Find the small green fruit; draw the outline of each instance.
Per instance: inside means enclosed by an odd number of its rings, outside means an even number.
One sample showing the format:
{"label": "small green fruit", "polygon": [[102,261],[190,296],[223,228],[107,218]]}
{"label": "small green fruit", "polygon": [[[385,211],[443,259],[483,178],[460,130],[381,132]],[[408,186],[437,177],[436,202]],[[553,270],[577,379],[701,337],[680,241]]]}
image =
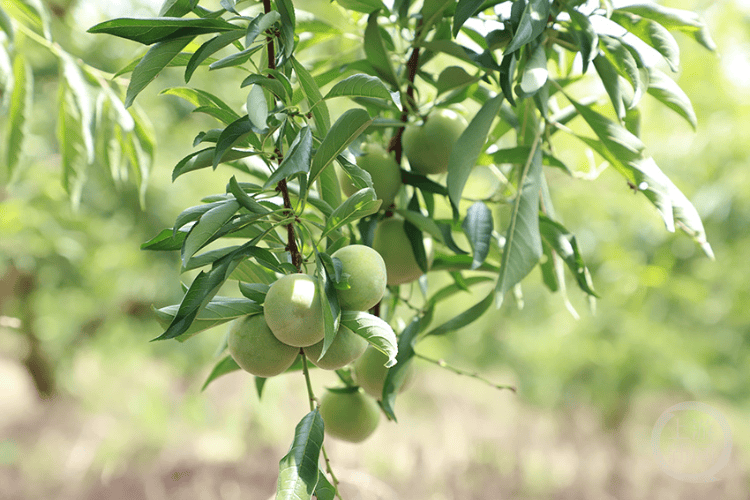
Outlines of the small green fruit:
{"label": "small green fruit", "polygon": [[[392,156],[387,153],[381,146],[374,144],[368,144],[364,146],[365,154],[356,158],[356,164],[370,174],[377,198],[382,200],[381,209],[385,209],[392,204],[402,184],[400,168]],[[354,194],[357,189],[349,177],[341,170],[339,177],[342,189],[347,196]]]}
{"label": "small green fruit", "polygon": [[230,327],[228,339],[228,348],[232,357],[243,370],[260,377],[271,377],[284,372],[292,365],[300,349],[280,342],[272,333],[263,316],[259,314],[235,320]]}
{"label": "small green fruit", "polygon": [[[373,247],[383,258],[386,268],[388,285],[398,285],[411,282],[420,277],[423,273],[418,264],[408,237],[404,229],[404,219],[394,216],[381,221],[376,228],[373,243]],[[424,242],[428,263],[431,264],[434,253],[431,238],[425,238]]]}
{"label": "small green fruit", "polygon": [[348,281],[350,288],[337,290],[337,295],[342,309],[348,310],[367,311],[378,303],[382,298],[386,290],[387,276],[386,264],[380,254],[373,249],[364,245],[355,244],[344,247],[331,254],[342,262],[342,273],[349,274]]}
{"label": "small green fruit", "polygon": [[321,399],[320,412],[324,422],[325,433],[339,439],[355,443],[362,442],[376,430],[380,419],[380,410],[377,403],[362,392],[358,390],[351,392],[339,392],[327,391]]}
{"label": "small green fruit", "polygon": [[454,111],[449,109],[441,109],[432,112],[426,119],[422,127],[415,124],[407,126],[403,135],[403,150],[413,171],[423,174],[439,174],[447,171],[449,159],[455,142],[468,125],[465,119]]}
{"label": "small green fruit", "polygon": [[[380,351],[372,347],[368,347],[364,353],[356,361],[353,368],[353,376],[356,383],[368,394],[377,399],[381,398],[383,391],[383,386],[388,370],[384,365],[388,361],[388,357]],[[399,392],[403,391],[409,384],[413,377],[414,369],[412,364],[406,370],[404,382],[400,388]]]}
{"label": "small green fruit", "polygon": [[345,326],[341,325],[332,343],[323,358],[319,359],[322,351],[324,340],[303,349],[310,361],[319,368],[330,370],[334,370],[342,368],[361,356],[368,346],[368,342]]}
{"label": "small green fruit", "polygon": [[325,334],[325,327],[321,300],[315,280],[311,276],[304,274],[294,274],[283,276],[271,285],[266,295],[264,303],[264,317],[270,329],[279,341],[294,347],[306,347],[321,341]]}

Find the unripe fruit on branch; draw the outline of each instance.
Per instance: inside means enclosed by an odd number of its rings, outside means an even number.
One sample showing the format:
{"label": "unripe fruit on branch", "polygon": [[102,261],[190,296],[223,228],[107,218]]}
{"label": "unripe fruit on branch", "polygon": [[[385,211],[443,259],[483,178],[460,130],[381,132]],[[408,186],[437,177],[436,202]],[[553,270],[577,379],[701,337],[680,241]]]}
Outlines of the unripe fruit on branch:
{"label": "unripe fruit on branch", "polygon": [[[356,164],[370,174],[377,198],[382,200],[381,209],[386,209],[392,204],[402,184],[400,168],[393,157],[380,146],[375,144],[368,144],[363,147],[365,154],[356,158]],[[346,173],[340,171],[339,178],[342,189],[348,197],[358,190]]]}
{"label": "unripe fruit on branch", "polygon": [[243,370],[260,377],[271,377],[284,372],[292,365],[299,352],[298,348],[290,346],[281,342],[274,336],[262,315],[258,314],[235,320],[230,327],[228,338],[228,349],[232,357]]}
{"label": "unripe fruit on branch", "polygon": [[[423,273],[418,264],[408,237],[404,228],[404,220],[400,217],[395,216],[381,220],[376,228],[373,243],[373,247],[382,257],[385,263],[387,274],[387,285],[398,285],[411,282],[420,277]],[[425,238],[424,243],[428,264],[431,264],[434,252],[431,238]]]}
{"label": "unripe fruit on branch", "polygon": [[[364,354],[358,358],[354,365],[353,376],[356,383],[368,394],[377,399],[382,398],[383,387],[388,370],[384,365],[388,360],[387,356],[373,347],[368,347]],[[404,382],[401,386],[399,392],[403,391],[409,384],[414,375],[414,368],[412,364],[406,370]]]}
{"label": "unripe fruit on branch", "polygon": [[377,403],[359,390],[348,392],[338,392],[328,391],[321,397],[320,412],[324,425],[325,433],[339,439],[355,443],[362,442],[376,430],[380,419],[380,410]]}
{"label": "unripe fruit on branch", "polygon": [[271,285],[266,295],[264,303],[264,317],[269,327],[278,340],[286,344],[297,347],[306,347],[321,341],[325,334],[325,327],[321,300],[315,280],[311,276],[304,274],[292,274],[283,276]]}
{"label": "unripe fruit on branch", "polygon": [[348,283],[351,288],[336,290],[341,309],[348,310],[366,311],[375,306],[382,298],[386,290],[387,276],[386,264],[380,254],[372,248],[362,245],[355,244],[344,247],[333,253],[332,257],[338,258],[342,264],[342,272],[348,275]]}
{"label": "unripe fruit on branch", "polygon": [[368,346],[368,342],[362,337],[356,334],[351,330],[345,326],[341,325],[332,343],[323,358],[319,359],[322,351],[324,341],[323,340],[311,346],[304,348],[305,353],[313,364],[320,368],[330,370],[334,370],[342,368],[358,358],[362,355]]}
{"label": "unripe fruit on branch", "polygon": [[449,109],[440,109],[432,112],[425,120],[423,125],[409,124],[404,131],[402,139],[403,150],[413,171],[423,174],[439,174],[447,171],[450,155],[456,141],[468,125],[465,119],[454,111]]}

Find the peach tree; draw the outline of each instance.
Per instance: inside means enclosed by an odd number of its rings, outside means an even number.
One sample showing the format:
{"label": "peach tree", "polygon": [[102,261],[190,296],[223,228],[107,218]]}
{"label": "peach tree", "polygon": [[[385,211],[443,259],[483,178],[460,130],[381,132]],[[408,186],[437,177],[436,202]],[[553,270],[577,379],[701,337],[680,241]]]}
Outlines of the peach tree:
{"label": "peach tree", "polygon": [[[222,345],[224,352],[205,383],[242,367],[254,375],[259,395],[268,377],[295,371],[305,377],[310,409],[297,425],[290,452],[281,459],[276,499],[339,497],[338,482],[324,446],[324,435],[360,442],[373,431],[381,414],[395,420],[395,401],[410,372],[418,341],[464,328],[504,302],[507,295],[521,296],[520,282],[538,265],[545,286],[564,295],[569,280],[592,300],[597,296],[575,237],[555,216],[553,180],[561,175],[586,177],[559,158],[559,144],[591,151],[622,176],[622,188],[645,196],[670,230],[683,229],[712,257],[697,210],[647,153],[639,135],[641,99],[656,99],[695,127],[697,121],[689,99],[668,73],[679,69],[678,31],[712,51],[713,43],[701,18],[693,13],[649,3],[615,6],[611,1],[549,0],[338,0],[334,3],[296,0],[221,1],[219,10],[209,10],[197,0],[167,0],[156,19],[119,18],[98,24],[88,31],[137,41],[150,48],[120,73],[131,73],[124,103],[129,107],[160,72],[182,68],[186,85],[163,90],[216,120],[216,127],[196,134],[192,151],[173,168],[172,179],[209,167],[227,179],[225,192],[208,195],[198,205],[185,209],[172,225],[141,246],[148,251],[179,251],[183,271],[200,270],[185,288],[181,302],[155,311],[165,330],[155,339],[184,341],[200,332],[234,320]],[[196,70],[236,83],[235,91],[246,94],[246,104],[238,110],[210,91],[189,86]],[[433,322],[436,308],[451,305],[463,291],[484,290],[482,299],[443,322]],[[319,399],[313,393],[311,364],[336,372],[342,384]]]}

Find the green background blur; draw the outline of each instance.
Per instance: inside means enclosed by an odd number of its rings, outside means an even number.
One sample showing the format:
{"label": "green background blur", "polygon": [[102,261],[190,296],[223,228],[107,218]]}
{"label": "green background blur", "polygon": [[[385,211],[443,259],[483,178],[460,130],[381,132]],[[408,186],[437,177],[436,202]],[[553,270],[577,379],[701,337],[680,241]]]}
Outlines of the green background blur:
{"label": "green background blur", "polygon": [[[536,498],[748,498],[750,479],[750,92],[750,2],[661,2],[702,13],[719,48],[713,55],[679,34],[682,68],[677,80],[692,101],[699,121],[695,132],[677,115],[646,97],[641,134],[650,153],[701,213],[717,261],[706,260],[687,235],[667,233],[655,211],[642,196],[635,196],[611,168],[591,182],[548,173],[561,222],[576,234],[600,297],[594,315],[577,289],[568,291],[580,318],[575,320],[559,295],[547,292],[536,269],[524,282],[524,308],[510,302],[468,328],[419,345],[418,352],[520,389],[517,396],[419,361],[416,384],[398,400],[399,424],[387,423],[364,445],[330,444],[332,464],[346,484],[346,498],[463,499]],[[283,376],[268,382],[263,400],[258,402],[250,375],[234,372],[200,392],[224,329],[220,327],[185,343],[148,341],[161,333],[149,310],[180,301],[178,255],[140,252],[139,245],[172,222],[175,216],[202,196],[223,191],[227,176],[201,172],[170,182],[171,167],[190,150],[189,138],[211,124],[172,97],[157,96],[157,89],[182,84],[180,71],[168,71],[139,98],[154,124],[159,142],[144,212],[134,187],[93,172],[76,214],[61,186],[51,108],[56,98],[56,60],[27,40],[35,77],[35,112],[30,118],[24,173],[0,192],[0,498],[238,498],[265,499],[274,492],[277,466],[306,407],[302,377]],[[731,430],[732,455],[714,483],[689,484],[660,470],[652,448],[652,429],[664,410],[682,401],[699,401],[717,408]],[[143,0],[102,3],[82,0],[54,22],[54,38],[70,52],[107,71],[116,71],[134,56],[135,44],[82,33],[86,27],[117,15],[153,16],[161,2]],[[664,432],[694,432],[684,454],[670,456],[672,470],[699,472],[713,463],[722,429],[699,412],[685,413],[682,428]],[[239,108],[246,98],[235,83],[198,71],[194,86],[209,89]],[[296,4],[332,19],[340,13],[335,5],[313,0]],[[573,169],[584,170],[589,159],[579,149],[559,153]],[[445,320],[481,297],[466,294],[454,309],[440,312]],[[333,376],[315,371],[315,392],[335,383]]]}

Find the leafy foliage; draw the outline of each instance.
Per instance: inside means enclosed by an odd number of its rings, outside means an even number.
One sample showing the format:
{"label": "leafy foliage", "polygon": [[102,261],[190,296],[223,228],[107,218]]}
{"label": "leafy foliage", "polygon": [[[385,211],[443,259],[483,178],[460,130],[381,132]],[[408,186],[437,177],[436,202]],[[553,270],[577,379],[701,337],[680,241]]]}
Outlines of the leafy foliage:
{"label": "leafy foliage", "polygon": [[[183,339],[217,324],[260,311],[264,288],[280,275],[310,271],[322,293],[328,349],[340,322],[387,355],[389,370],[381,399],[384,411],[395,420],[395,397],[421,336],[449,334],[473,323],[495,304],[500,307],[509,291],[522,298],[521,283],[538,266],[550,291],[565,290],[566,267],[579,289],[593,300],[595,288],[574,236],[556,219],[548,177],[574,173],[555,155],[559,131],[577,138],[623,176],[622,190],[634,189],[655,206],[670,232],[679,226],[694,238],[709,257],[713,255],[695,208],[647,153],[634,120],[641,100],[649,94],[696,126],[690,99],[625,32],[651,46],[673,72],[679,66],[679,51],[669,31],[687,32],[708,49],[714,47],[702,21],[690,12],[647,4],[615,9],[607,1],[596,7],[587,2],[517,0],[510,2],[447,1],[395,2],[392,13],[379,1],[348,1],[340,4],[351,10],[363,46],[338,58],[307,61],[302,35],[315,37],[321,26],[333,33],[338,28],[323,21],[298,22],[291,0],[264,1],[262,6],[222,0],[222,9],[212,12],[192,3],[167,1],[157,19],[113,19],[89,29],[148,45],[148,52],[123,71],[132,72],[124,104],[129,107],[159,73],[171,66],[186,65],[185,81],[216,54],[208,70],[238,75],[238,88],[249,87],[244,114],[203,90],[182,87],[167,90],[217,120],[219,128],[202,132],[195,145],[212,141],[215,145],[189,154],[174,167],[173,178],[209,166],[229,165],[248,181],[230,180],[226,192],[213,195],[179,215],[174,225],[143,245],[148,250],[181,250],[183,270],[204,268],[187,288],[181,303],[158,310],[166,331],[155,340]],[[349,243],[371,244],[378,223],[396,213],[405,218],[404,230],[419,269],[428,274],[447,270],[454,283],[433,292],[429,278],[419,278],[420,299],[394,285],[375,313],[339,311],[334,288],[344,286],[331,253]],[[406,169],[400,141],[405,124],[429,118],[432,110],[458,104],[471,119],[450,153],[447,175],[429,178]],[[323,422],[314,408],[298,425],[291,451],[281,462],[277,498],[330,497],[337,486],[319,474],[318,454],[323,442]],[[402,168],[403,189],[393,206],[381,206],[373,181],[352,163],[363,142],[387,144]],[[90,161],[89,116],[74,78],[67,78],[63,126],[78,132],[74,152]],[[439,325],[429,328],[436,305],[476,285],[490,285],[476,304]],[[476,201],[469,188],[477,166],[493,165],[494,187]],[[602,110],[588,94],[588,78],[599,78],[613,107]],[[343,200],[334,165],[339,163],[360,189]],[[236,281],[247,298],[234,300],[216,296],[228,281]],[[346,97],[354,103],[332,122],[328,99]],[[413,316],[406,330],[394,333],[390,321],[407,310]],[[236,368],[224,357],[206,383]],[[455,241],[466,237],[471,255]],[[242,245],[226,245],[227,238],[244,240]],[[309,376],[304,356],[301,369]],[[197,45],[196,38],[213,37]]]}
{"label": "leafy foliage", "polygon": [[[117,183],[130,178],[139,188],[143,205],[156,141],[151,125],[138,107],[128,111],[121,95],[121,83],[111,75],[85,63],[65,50],[60,44],[52,41],[49,14],[41,1],[12,0],[1,4],[0,19],[4,20],[4,38],[0,44],[0,88],[3,98],[0,102],[4,115],[7,109],[8,120],[4,122],[5,135],[1,179],[6,182],[13,181],[23,175],[26,119],[33,110],[34,70],[25,54],[33,48],[42,47],[58,61],[57,138],[61,164],[62,182],[75,208],[79,204],[83,187],[92,168],[101,169]],[[143,86],[164,67],[148,61],[138,69]],[[166,52],[160,49],[159,58],[164,61]]]}

